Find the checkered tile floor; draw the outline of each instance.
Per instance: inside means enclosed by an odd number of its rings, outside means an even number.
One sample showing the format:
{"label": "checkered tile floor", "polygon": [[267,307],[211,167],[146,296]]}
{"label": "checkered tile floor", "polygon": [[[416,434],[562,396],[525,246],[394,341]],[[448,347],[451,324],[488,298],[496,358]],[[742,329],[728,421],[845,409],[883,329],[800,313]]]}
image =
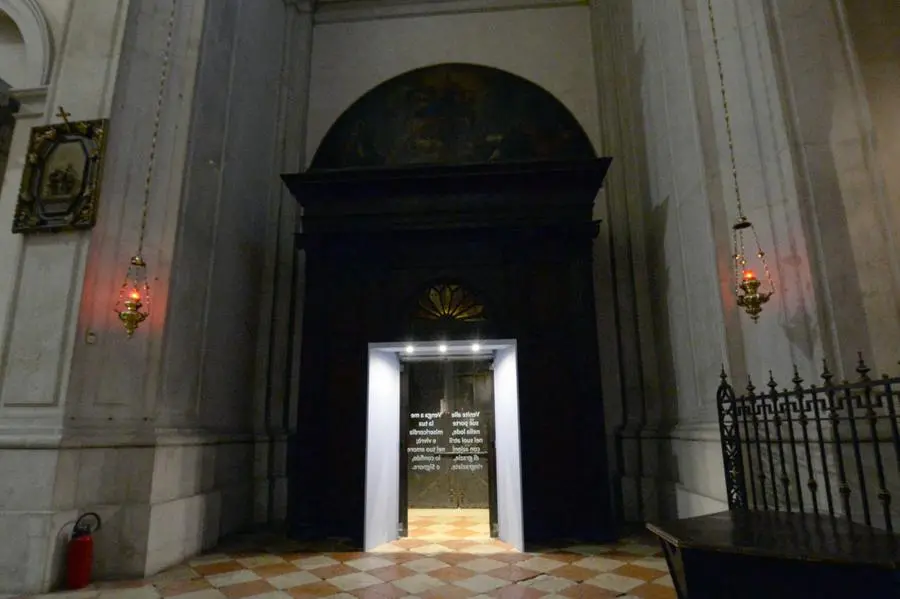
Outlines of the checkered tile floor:
{"label": "checkered tile floor", "polygon": [[436,541],[459,539],[474,540],[489,540],[490,534],[489,509],[462,509],[458,510],[438,509],[408,509],[408,538],[425,538]]}
{"label": "checkered tile floor", "polygon": [[338,545],[312,547],[277,538],[255,535],[233,540],[214,554],[204,556],[143,581],[98,584],[85,591],[53,594],[52,599],[301,599],[314,598],[351,599],[455,599],[459,598],[498,599],[676,599],[665,563],[656,546],[647,539],[626,539],[608,546],[566,546],[520,553],[501,542],[485,538],[450,538],[452,530],[432,530],[450,524],[436,524],[430,515],[422,515],[413,531],[431,528],[434,535],[410,536],[367,553],[348,551]]}

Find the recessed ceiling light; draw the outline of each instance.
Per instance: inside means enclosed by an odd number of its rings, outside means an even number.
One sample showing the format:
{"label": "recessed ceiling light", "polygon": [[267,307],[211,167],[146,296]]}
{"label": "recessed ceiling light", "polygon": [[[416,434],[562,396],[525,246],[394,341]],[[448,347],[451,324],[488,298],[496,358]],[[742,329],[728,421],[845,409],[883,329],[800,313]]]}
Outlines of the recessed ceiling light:
{"label": "recessed ceiling light", "polygon": [[481,345],[477,342],[472,344],[471,348],[473,352],[479,352],[481,348]]}
{"label": "recessed ceiling light", "polygon": [[412,345],[407,345],[405,349],[405,350],[407,354],[411,354],[415,352],[415,347]]}
{"label": "recessed ceiling light", "polygon": [[441,344],[438,348],[440,353],[445,353],[449,350],[448,349],[447,345],[443,344]]}

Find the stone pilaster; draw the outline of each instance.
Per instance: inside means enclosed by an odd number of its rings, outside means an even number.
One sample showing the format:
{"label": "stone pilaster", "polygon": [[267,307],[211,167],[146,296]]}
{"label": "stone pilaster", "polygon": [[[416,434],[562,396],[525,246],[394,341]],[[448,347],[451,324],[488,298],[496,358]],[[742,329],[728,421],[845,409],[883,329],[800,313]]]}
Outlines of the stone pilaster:
{"label": "stone pilaster", "polygon": [[[39,591],[48,588],[58,575],[65,528],[77,513],[71,498],[79,492],[71,483],[70,451],[62,449],[69,401],[71,362],[76,343],[86,261],[93,234],[87,232],[40,236],[12,235],[6,226],[0,235],[0,272],[5,279],[0,285],[0,308],[4,317],[0,347],[0,498],[0,532],[11,541],[0,555],[0,580],[4,591]],[[21,105],[10,149],[10,156],[0,199],[0,208],[7,216],[12,214],[24,163],[30,127],[49,123],[57,106],[63,105],[77,120],[109,117],[118,74],[120,49],[129,2],[125,0],[101,0],[95,3],[72,3],[64,13],[67,35],[57,41],[56,59],[47,88],[19,89],[12,93]],[[50,31],[37,32],[27,28],[26,42],[34,35],[50,37]],[[43,19],[34,19],[35,28],[44,23]],[[99,494],[109,491],[100,485]],[[33,47],[35,57],[42,54]]]}
{"label": "stone pilaster", "polygon": [[[3,275],[19,273],[9,286],[0,285],[0,300],[13,314],[4,338],[0,400],[0,494],[10,499],[0,506],[0,529],[7,538],[28,540],[10,545],[16,554],[0,554],[0,592],[39,592],[55,584],[67,528],[80,511],[98,511],[106,522],[97,539],[96,576],[146,576],[215,544],[220,536],[253,523],[255,426],[250,417],[254,397],[271,398],[256,391],[257,349],[269,345],[257,333],[261,291],[292,256],[293,214],[284,215],[280,172],[299,164],[310,20],[283,0],[178,3],[168,84],[164,96],[144,248],[151,279],[151,316],[129,341],[112,311],[128,259],[136,249],[146,169],[170,0],[102,1],[96,5],[75,3],[45,103],[37,92],[19,92],[21,105],[9,169],[18,180],[29,126],[48,122],[51,105],[62,104],[77,118],[110,117],[111,127],[98,226],[90,232],[39,238],[1,236]],[[274,241],[291,250],[271,256],[272,267],[264,274],[262,264]],[[263,472],[275,488],[284,463],[277,460]],[[282,389],[266,413],[273,415],[287,411]],[[0,196],[0,205],[14,203],[15,192],[8,183]],[[270,301],[284,290],[269,290]],[[77,95],[89,89],[94,100]],[[275,429],[285,425],[273,416]]]}
{"label": "stone pilaster", "polygon": [[[780,1],[766,0],[762,3],[773,25],[771,35],[789,128],[786,144],[790,149],[801,207],[800,218],[809,238],[808,253],[796,257],[812,264],[814,277],[805,292],[815,296],[821,307],[812,323],[837,376],[854,377],[854,372],[844,370],[855,362],[857,351],[862,351],[876,372],[894,372],[898,356],[895,340],[900,336],[900,311],[898,239],[898,212],[890,200],[875,145],[876,135],[853,37],[842,0],[809,4],[795,0]],[[895,131],[885,131],[883,135],[896,135]]]}
{"label": "stone pilaster", "polygon": [[806,251],[807,241],[794,182],[785,117],[762,2],[713,1],[734,131],[735,151],[745,211],[755,223],[770,260],[779,292],[757,326],[737,310],[730,289],[730,226],[736,216],[721,95],[706,0],[636,2],[597,2],[595,26],[602,108],[606,151],[620,160],[620,172],[612,173],[606,193],[612,221],[624,222],[612,244],[620,331],[635,338],[620,344],[622,392],[621,462],[626,519],[641,520],[663,512],[693,513],[721,507],[724,496],[715,409],[716,374],[723,363],[733,374],[779,372],[797,363],[805,373],[823,355],[814,323],[818,313]]}
{"label": "stone pilaster", "polygon": [[[284,522],[287,506],[287,439],[296,427],[297,382],[301,343],[304,269],[301,256],[295,250],[294,237],[298,226],[297,203],[285,187],[271,189],[268,200],[265,266],[260,316],[253,423],[256,439],[256,465],[254,475],[254,521],[258,523]],[[282,85],[278,111],[278,145],[271,176],[276,181],[280,174],[294,172],[306,162],[305,145],[312,37],[312,10],[309,2],[291,1],[288,5],[284,27],[285,43],[282,58]]]}
{"label": "stone pilaster", "polygon": [[[658,511],[658,490],[652,474],[656,468],[655,443],[642,443],[642,436],[655,433],[659,419],[659,393],[653,328],[651,324],[649,281],[646,276],[647,262],[643,206],[645,194],[646,169],[640,136],[633,133],[641,130],[641,121],[631,82],[634,66],[631,61],[629,16],[622,13],[631,6],[610,2],[598,2],[591,5],[601,122],[601,134],[604,153],[613,156],[614,161],[604,189],[605,209],[604,245],[597,258],[606,257],[611,263],[611,278],[599,279],[616,281],[609,294],[598,289],[598,300],[608,296],[614,304],[615,321],[611,328],[607,322],[605,329],[616,329],[615,346],[601,348],[601,361],[616,361],[615,388],[607,383],[604,395],[609,430],[613,448],[610,453],[617,468],[621,488],[622,514],[629,521],[642,520],[648,514],[655,516]],[[600,333],[601,340],[610,339],[611,335]]]}

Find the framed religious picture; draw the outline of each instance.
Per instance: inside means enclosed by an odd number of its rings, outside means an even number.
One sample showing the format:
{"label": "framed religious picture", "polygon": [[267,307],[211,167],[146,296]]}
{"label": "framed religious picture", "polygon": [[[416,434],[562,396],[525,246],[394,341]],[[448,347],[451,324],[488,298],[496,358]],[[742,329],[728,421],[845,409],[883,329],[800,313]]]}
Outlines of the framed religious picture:
{"label": "framed religious picture", "polygon": [[96,220],[106,142],[108,120],[98,120],[69,122],[67,113],[60,109],[59,115],[64,122],[33,128],[32,130],[12,227],[12,233],[54,232],[93,228]]}

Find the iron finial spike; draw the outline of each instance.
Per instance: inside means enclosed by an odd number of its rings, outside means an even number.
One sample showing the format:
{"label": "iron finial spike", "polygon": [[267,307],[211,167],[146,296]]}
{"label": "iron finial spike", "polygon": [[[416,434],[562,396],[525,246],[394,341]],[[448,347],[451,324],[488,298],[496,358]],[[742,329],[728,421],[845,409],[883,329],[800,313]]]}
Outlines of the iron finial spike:
{"label": "iron finial spike", "polygon": [[724,367],[724,363],[721,364],[720,373],[720,378],[724,383],[727,379],[727,375]]}
{"label": "iron finial spike", "polygon": [[793,366],[793,377],[792,381],[795,385],[799,387],[803,383],[803,379],[800,377],[798,368],[795,363]]}
{"label": "iron finial spike", "polygon": [[820,377],[827,383],[825,384],[830,384],[831,379],[833,378],[833,374],[831,373],[826,359],[823,358],[822,362],[823,366],[823,371]]}
{"label": "iron finial spike", "polygon": [[859,359],[856,371],[860,376],[860,380],[869,380],[868,374],[870,371],[870,369],[865,362],[863,356],[862,352],[858,352],[858,357]]}

